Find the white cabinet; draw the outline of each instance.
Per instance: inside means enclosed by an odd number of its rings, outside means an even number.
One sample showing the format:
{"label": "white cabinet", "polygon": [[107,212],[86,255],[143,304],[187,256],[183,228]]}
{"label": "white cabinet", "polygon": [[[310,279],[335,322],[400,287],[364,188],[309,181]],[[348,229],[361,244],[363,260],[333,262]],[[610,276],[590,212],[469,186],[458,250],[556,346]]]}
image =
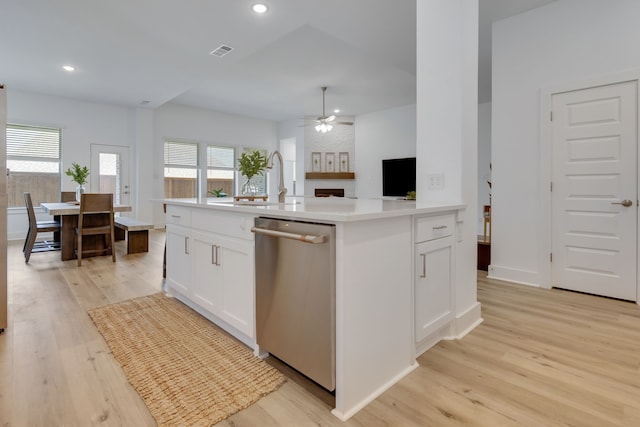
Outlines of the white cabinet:
{"label": "white cabinet", "polygon": [[220,236],[217,242],[217,265],[219,276],[222,286],[220,299],[219,316],[224,320],[250,337],[254,337],[254,320],[255,316],[254,291],[254,243],[239,239]]}
{"label": "white cabinet", "polygon": [[166,282],[168,286],[175,289],[179,292],[185,294],[187,293],[191,283],[191,259],[189,250],[190,242],[190,230],[182,227],[171,224],[167,224],[166,237],[167,259],[167,273]]}
{"label": "white cabinet", "polygon": [[[168,288],[178,293],[182,300],[231,333],[241,332],[246,338],[254,339],[255,300],[254,291],[254,248],[253,235],[244,233],[246,227],[254,218],[248,218],[244,221],[237,222],[237,217],[225,218],[219,213],[212,213],[208,219],[206,212],[190,212],[194,219],[208,224],[207,231],[202,231],[202,227],[195,228],[193,223],[187,222],[190,226],[184,226],[186,218],[192,217],[183,211],[178,215],[169,209],[167,214],[172,216],[167,225],[167,274],[166,281]],[[218,229],[210,224],[226,224]],[[239,237],[230,236],[225,233],[234,235]]]}
{"label": "white cabinet", "polygon": [[431,341],[427,344],[433,344],[440,338],[431,336],[453,319],[454,297],[452,283],[453,273],[454,247],[455,241],[454,237],[455,219],[452,214],[418,218],[416,222],[416,239],[414,264],[415,268],[414,297],[415,340],[419,347],[425,347],[418,345],[426,341]]}
{"label": "white cabinet", "polygon": [[192,300],[203,308],[212,313],[216,313],[219,311],[221,290],[221,277],[219,265],[219,248],[216,242],[216,237],[207,233],[193,233],[192,255],[193,257],[192,267],[193,273],[193,280],[189,295]]}

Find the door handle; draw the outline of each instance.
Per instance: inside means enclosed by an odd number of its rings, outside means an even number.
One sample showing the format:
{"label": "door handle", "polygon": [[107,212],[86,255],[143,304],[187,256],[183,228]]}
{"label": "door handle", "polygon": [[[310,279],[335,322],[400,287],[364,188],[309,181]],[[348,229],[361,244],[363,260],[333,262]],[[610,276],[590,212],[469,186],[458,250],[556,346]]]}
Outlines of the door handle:
{"label": "door handle", "polygon": [[619,202],[613,202],[610,204],[615,205],[621,205],[625,207],[630,207],[633,205],[633,201],[628,199],[626,199]]}
{"label": "door handle", "polygon": [[426,254],[422,253],[424,254],[420,254],[420,256],[422,259],[422,272],[419,277],[422,278],[426,278]]}

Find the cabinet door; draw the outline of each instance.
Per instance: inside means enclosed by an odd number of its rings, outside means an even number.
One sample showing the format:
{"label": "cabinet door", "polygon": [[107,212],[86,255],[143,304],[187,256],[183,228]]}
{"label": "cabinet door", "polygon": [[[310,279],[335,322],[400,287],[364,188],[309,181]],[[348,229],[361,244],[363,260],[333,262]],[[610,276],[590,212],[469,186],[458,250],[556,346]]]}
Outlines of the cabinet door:
{"label": "cabinet door", "polygon": [[167,224],[166,238],[167,242],[167,272],[166,281],[169,286],[187,297],[191,282],[191,274],[190,237],[189,231],[178,226]]}
{"label": "cabinet door", "polygon": [[448,322],[452,314],[452,295],[451,291],[453,238],[445,238],[432,241],[424,242],[416,245],[415,258],[415,340],[419,342]]}
{"label": "cabinet door", "polygon": [[220,255],[220,249],[215,240],[215,236],[202,233],[194,233],[192,238],[193,242],[193,248],[192,252],[194,261],[193,268],[193,281],[191,289],[190,297],[194,302],[210,312],[215,314],[219,310],[220,292],[220,268],[218,267]]}
{"label": "cabinet door", "polygon": [[227,322],[251,338],[254,337],[255,300],[254,285],[254,242],[232,238],[219,237],[217,241],[219,248],[218,266],[221,270],[221,295],[219,316]]}

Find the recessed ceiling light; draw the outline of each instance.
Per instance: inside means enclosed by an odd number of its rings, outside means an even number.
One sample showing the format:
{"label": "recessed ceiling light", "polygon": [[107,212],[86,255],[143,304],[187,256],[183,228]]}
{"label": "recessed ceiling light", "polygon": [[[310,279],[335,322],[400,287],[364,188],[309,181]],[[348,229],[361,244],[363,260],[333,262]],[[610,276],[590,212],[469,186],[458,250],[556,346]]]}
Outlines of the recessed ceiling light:
{"label": "recessed ceiling light", "polygon": [[257,3],[259,4],[254,4],[252,8],[254,12],[259,13],[265,13],[267,10],[267,6],[263,4]]}
{"label": "recessed ceiling light", "polygon": [[70,72],[75,71],[76,68],[74,66],[70,65],[63,65],[63,67],[62,67],[65,71],[69,71]]}
{"label": "recessed ceiling light", "polygon": [[340,111],[339,109],[336,109],[332,112],[337,113],[341,112]]}

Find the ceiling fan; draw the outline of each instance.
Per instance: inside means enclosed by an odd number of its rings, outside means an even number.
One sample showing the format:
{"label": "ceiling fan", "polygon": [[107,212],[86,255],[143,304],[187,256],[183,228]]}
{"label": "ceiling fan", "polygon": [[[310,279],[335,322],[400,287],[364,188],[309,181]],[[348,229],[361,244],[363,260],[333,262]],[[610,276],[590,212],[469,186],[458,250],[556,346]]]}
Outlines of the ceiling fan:
{"label": "ceiling fan", "polygon": [[337,117],[334,115],[327,116],[325,112],[325,96],[327,88],[326,86],[322,86],[322,116],[317,117],[311,124],[315,124],[316,131],[324,133],[331,131],[334,125],[353,125],[353,122],[343,121],[335,121]]}

